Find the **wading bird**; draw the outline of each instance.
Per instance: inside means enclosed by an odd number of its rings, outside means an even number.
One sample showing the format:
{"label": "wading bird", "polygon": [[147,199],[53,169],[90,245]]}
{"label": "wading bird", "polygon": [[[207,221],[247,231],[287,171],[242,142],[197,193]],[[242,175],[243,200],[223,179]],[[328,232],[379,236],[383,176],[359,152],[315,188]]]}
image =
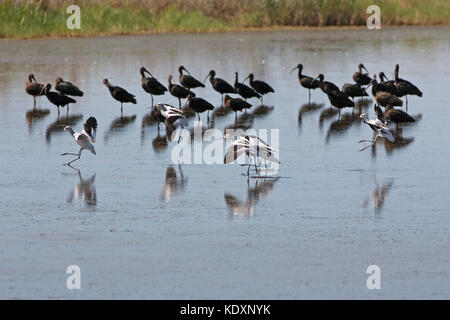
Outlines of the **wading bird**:
{"label": "wading bird", "polygon": [[55,81],[55,89],[59,92],[65,95],[76,96],[83,96],[83,92],[75,85],[70,82],[66,81],[64,81],[61,77],[57,77]]}
{"label": "wading bird", "polygon": [[384,117],[385,121],[390,121],[396,124],[396,128],[398,128],[398,124],[415,122],[415,119],[405,112],[401,110],[396,109],[389,105],[387,105],[386,110],[384,113]]}
{"label": "wading bird", "polygon": [[319,74],[313,81],[313,83],[317,81],[319,79],[318,84],[321,89],[325,94],[334,93],[340,92],[340,89],[333,83],[328,81],[324,81],[324,76],[323,74]]}
{"label": "wading bird", "polygon": [[[353,74],[353,80],[357,83],[361,85],[367,85],[369,84],[371,80],[369,76],[368,75],[368,71],[362,63],[361,62],[358,66],[358,71]],[[367,71],[367,73],[363,73],[362,70],[363,69]]]}
{"label": "wading bird", "polygon": [[407,96],[410,95],[416,95],[420,97],[423,95],[421,91],[414,85],[410,82],[406,80],[402,79],[398,77],[399,69],[399,64],[396,64],[395,69],[395,83],[400,95],[398,96],[400,97],[405,96],[406,98],[406,110],[407,112],[408,101]]}
{"label": "wading bird", "polygon": [[235,72],[235,76],[234,89],[238,94],[246,100],[254,97],[260,99],[261,97],[257,92],[250,87],[242,83],[238,82],[238,72]]}
{"label": "wading bird", "polygon": [[205,78],[204,81],[209,77],[210,82],[214,90],[220,93],[221,95],[221,102],[223,105],[223,95],[227,93],[236,93],[236,92],[233,87],[229,83],[224,80],[220,78],[216,78],[215,76],[216,74],[214,70],[210,70],[208,74]]}
{"label": "wading bird", "polygon": [[[167,88],[158,81],[145,67],[141,67],[140,69],[141,79],[142,88],[148,93],[151,95],[151,104],[153,108],[153,95],[164,95],[167,90]],[[145,77],[145,72],[149,74],[151,76],[149,77]]]}
{"label": "wading bird", "polygon": [[189,94],[192,94],[195,98],[195,93],[178,84],[173,84],[172,81],[173,78],[172,75],[169,75],[168,80],[168,86],[170,94],[178,99],[179,103],[179,107],[181,110],[181,99],[183,99],[187,98]]}
{"label": "wading bird", "polygon": [[302,74],[303,66],[302,64],[298,64],[296,67],[291,70],[290,75],[294,70],[298,69],[298,79],[301,86],[308,89],[309,98],[309,102],[311,98],[311,89],[315,89],[319,87],[319,82],[314,80],[313,78]]}
{"label": "wading bird", "polygon": [[214,106],[207,101],[201,98],[197,97],[196,97],[191,93],[190,93],[187,98],[188,98],[188,106],[197,113],[198,119],[200,122],[200,115],[198,114],[208,111],[208,120],[209,118],[209,110],[213,110]]}
{"label": "wading bird", "polygon": [[[234,161],[240,156],[245,153],[250,160],[248,165],[247,174],[248,176],[251,164],[251,159],[253,156],[255,171],[258,173],[256,157],[261,158],[262,159],[280,164],[280,162],[274,155],[275,150],[268,144],[258,137],[254,136],[242,135],[238,135],[237,139],[233,140],[232,145],[227,148],[226,154],[224,158],[225,165]],[[228,133],[224,135],[224,139],[233,139],[233,136]]]}
{"label": "wading bird", "polygon": [[365,89],[360,86],[362,85],[358,84],[353,84],[345,83],[342,88],[342,92],[348,96],[348,97],[352,97],[353,102],[355,97],[359,97],[368,96],[368,95]]}
{"label": "wading bird", "polygon": [[110,93],[113,98],[121,103],[121,116],[123,113],[123,103],[130,103],[128,102],[135,104],[137,103],[134,95],[129,93],[124,89],[118,86],[113,86],[109,83],[108,79],[104,78],[103,82],[108,89],[109,89]]}
{"label": "wading bird", "polygon": [[397,96],[400,96],[400,94],[395,84],[395,80],[389,80],[383,72],[379,72],[380,83],[378,83],[378,85],[380,89],[380,91],[383,91],[388,92]]}
{"label": "wading bird", "polygon": [[60,155],[74,155],[78,157],[71,161],[65,164],[70,165],[71,163],[80,159],[83,150],[87,150],[91,151],[95,156],[96,154],[95,149],[92,143],[95,143],[96,132],[98,124],[96,119],[93,117],[89,117],[86,121],[82,132],[74,132],[70,126],[65,126],[64,130],[69,132],[73,137],[77,143],[80,147],[78,154],[72,153],[63,153]]}
{"label": "wading bird", "polygon": [[245,78],[244,81],[248,79],[249,79],[249,83],[252,88],[258,93],[261,95],[261,104],[263,104],[263,96],[271,92],[275,92],[273,88],[270,85],[263,81],[259,80],[254,80],[254,76],[251,72],[246,79]]}
{"label": "wading bird", "polygon": [[[182,86],[190,90],[199,87],[206,87],[203,83],[191,76],[189,71],[183,66],[179,66],[178,71],[179,69],[179,81]],[[187,75],[183,74],[183,70],[187,72],[188,72],[189,75]]]}
{"label": "wading bird", "polygon": [[58,107],[58,117],[60,112],[59,107],[61,106],[63,107],[67,105],[67,114],[68,116],[69,111],[69,107],[68,105],[71,103],[76,103],[76,100],[73,99],[65,95],[58,92],[50,91],[51,87],[51,83],[47,83],[45,87],[42,90],[47,97],[47,98],[50,102]]}
{"label": "wading bird", "polygon": [[354,107],[354,102],[351,100],[349,98],[345,93],[339,91],[337,92],[333,91],[327,94],[327,95],[332,106],[338,108],[339,112],[339,118],[341,114],[341,109],[347,107]]}
{"label": "wading bird", "polygon": [[382,87],[378,84],[376,79],[376,75],[373,75],[373,77],[369,84],[366,88],[365,90],[367,90],[371,85],[372,87],[372,93],[375,99],[376,103],[384,107],[388,105],[395,106],[402,106],[403,104],[402,100],[395,95],[385,91],[382,91]]}
{"label": "wading bird", "polygon": [[158,133],[159,131],[159,123],[163,122],[165,126],[166,133],[166,137],[168,141],[172,141],[173,135],[178,126],[182,128],[187,127],[188,123],[186,118],[181,110],[173,106],[167,104],[159,103],[152,109],[152,117],[158,121]]}
{"label": "wading bird", "polygon": [[225,96],[224,108],[228,108],[234,111],[235,113],[235,123],[237,120],[237,111],[242,111],[242,110],[251,108],[252,105],[240,98],[232,98],[228,95]]}
{"label": "wading bird", "polygon": [[43,89],[45,85],[36,82],[36,80],[33,74],[28,74],[27,77],[27,82],[25,87],[26,93],[32,96],[33,96],[34,104],[33,110],[35,109],[36,105],[36,97],[44,95]]}
{"label": "wading bird", "polygon": [[371,140],[363,140],[359,141],[359,143],[364,142],[371,142],[371,144],[361,149],[360,151],[362,151],[370,147],[374,146],[379,136],[387,139],[391,142],[394,142],[395,140],[390,131],[389,127],[382,122],[382,121],[377,118],[378,119],[369,119],[367,114],[365,113],[364,113],[360,115],[360,118],[372,129],[375,134],[375,139]]}

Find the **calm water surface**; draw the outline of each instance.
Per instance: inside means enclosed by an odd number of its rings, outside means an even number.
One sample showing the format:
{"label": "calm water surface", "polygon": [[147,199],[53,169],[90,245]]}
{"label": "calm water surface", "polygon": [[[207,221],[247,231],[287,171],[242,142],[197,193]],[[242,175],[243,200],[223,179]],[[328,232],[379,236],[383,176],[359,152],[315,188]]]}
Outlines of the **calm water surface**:
{"label": "calm water surface", "polygon": [[[185,35],[131,36],[96,38],[15,41],[0,41],[0,243],[0,298],[176,298],[297,299],[320,298],[450,298],[449,125],[450,27],[384,29],[380,31],[358,30],[321,30]],[[150,98],[140,87],[139,67],[145,66],[165,84],[168,73],[177,76],[177,66],[184,65],[200,80],[213,67],[219,76],[232,82],[235,71],[239,71],[241,79],[251,72],[270,83],[277,91],[263,100],[274,110],[254,116],[249,125],[256,129],[280,129],[280,170],[278,179],[248,179],[242,175],[247,169],[234,165],[174,165],[170,157],[174,143],[165,144],[163,125],[159,136],[156,126],[148,121]],[[352,81],[351,76],[362,61],[371,73],[383,71],[391,78],[395,63],[400,63],[400,76],[418,85],[424,93],[423,98],[409,97],[409,113],[418,118],[416,124],[402,127],[393,145],[379,141],[376,148],[359,153],[359,140],[372,138],[371,130],[346,109],[341,116],[327,114],[328,98],[317,90],[312,92],[312,100],[318,107],[308,107],[308,92],[299,86],[296,75],[287,73],[298,63],[303,63],[305,74],[314,76],[323,71],[327,79],[340,85]],[[26,116],[33,106],[31,97],[24,92],[26,74],[33,72],[39,82],[53,82],[59,76],[78,84],[85,93],[71,109],[67,119],[64,108],[58,121],[56,108],[43,97],[38,100],[38,108],[51,111],[39,117]],[[95,156],[86,152],[73,168],[61,165],[66,160],[60,153],[78,151],[77,145],[62,129],[67,123],[79,131],[84,120],[94,114],[99,122]],[[104,77],[136,94],[138,105],[124,105],[124,118],[120,119],[120,104],[113,100],[102,82]],[[73,264],[81,267],[82,290],[66,290],[66,267]],[[368,290],[366,268],[373,263],[381,267],[381,290]],[[219,106],[221,97],[207,83],[207,88],[196,90],[197,94]],[[220,130],[233,124],[234,114],[215,118],[214,126]],[[177,105],[177,99],[167,95],[156,100]],[[372,102],[366,110],[373,117]]]}

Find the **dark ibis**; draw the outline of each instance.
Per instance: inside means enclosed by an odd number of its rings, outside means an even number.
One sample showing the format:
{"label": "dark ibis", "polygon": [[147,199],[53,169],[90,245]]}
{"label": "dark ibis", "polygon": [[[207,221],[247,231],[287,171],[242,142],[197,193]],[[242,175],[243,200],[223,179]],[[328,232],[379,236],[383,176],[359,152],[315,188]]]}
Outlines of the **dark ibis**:
{"label": "dark ibis", "polygon": [[220,93],[221,95],[221,100],[223,104],[223,95],[229,93],[236,93],[235,89],[229,83],[224,80],[220,78],[215,77],[216,73],[214,70],[210,70],[204,81],[209,77],[210,82],[214,90]]}
{"label": "dark ibis", "polygon": [[187,98],[189,94],[196,95],[193,92],[180,85],[171,83],[173,78],[172,75],[169,75],[168,80],[168,86],[170,94],[178,99],[179,103],[179,107],[181,110],[181,99],[183,99]]}
{"label": "dark ibis", "polygon": [[330,101],[331,105],[339,109],[339,117],[341,113],[340,109],[347,107],[354,107],[354,102],[351,100],[349,98],[345,93],[339,91],[337,92],[333,91],[327,94],[327,95]]}
{"label": "dark ibis", "polygon": [[302,64],[298,64],[296,67],[291,70],[290,75],[294,70],[298,69],[298,79],[301,86],[308,89],[309,99],[310,102],[311,94],[311,89],[315,89],[319,87],[319,82],[314,80],[313,78],[302,74],[303,66]]}
{"label": "dark ibis", "polygon": [[238,94],[246,100],[254,97],[260,99],[261,97],[255,90],[248,86],[242,83],[238,82],[238,72],[235,72],[235,76],[234,89]]}
{"label": "dark ibis", "polygon": [[340,89],[333,83],[328,81],[324,81],[324,76],[323,74],[319,74],[313,81],[314,83],[317,79],[318,80],[318,84],[321,89],[325,94],[336,93],[340,92]]}
{"label": "dark ibis", "polygon": [[273,88],[270,85],[263,81],[259,80],[254,80],[254,76],[251,72],[244,81],[248,79],[250,85],[255,91],[261,95],[261,104],[263,104],[263,96],[271,92],[275,92]]}
{"label": "dark ibis", "polygon": [[242,110],[251,108],[252,105],[240,98],[233,98],[228,95],[226,95],[224,99],[224,108],[228,108],[234,111],[235,113],[235,123],[237,120],[237,111],[242,111]]}
{"label": "dark ibis", "polygon": [[68,104],[73,103],[77,103],[75,102],[77,101],[72,98],[58,92],[50,91],[51,89],[51,84],[47,83],[45,87],[42,90],[45,94],[50,102],[58,107],[58,117],[59,115],[59,108],[60,106],[64,107],[67,106],[67,115],[69,111],[69,107]]}
{"label": "dark ibis", "polygon": [[345,83],[342,88],[342,92],[346,94],[349,98],[350,96],[354,102],[354,100],[355,97],[359,97],[368,96],[368,95],[364,88],[362,88],[360,84],[356,83],[357,84],[353,84]]}
{"label": "dark ibis", "polygon": [[[365,66],[361,63],[358,66],[358,71],[353,74],[353,80],[357,83],[361,85],[367,85],[370,83],[371,79],[368,74],[368,71]],[[366,70],[367,73],[363,73],[362,71],[363,69]]]}
{"label": "dark ibis", "polygon": [[375,99],[376,103],[384,107],[388,105],[395,106],[402,106],[403,104],[402,100],[395,95],[385,91],[381,91],[381,88],[378,83],[376,79],[376,75],[373,75],[373,77],[371,81],[367,87],[366,86],[366,91],[371,85],[372,87],[372,93]]}
{"label": "dark ibis", "polygon": [[398,124],[415,122],[415,119],[405,112],[401,110],[396,109],[389,105],[388,104],[384,113],[384,117],[385,121],[390,121],[396,124],[397,129],[398,128]]}
{"label": "dark ibis", "polygon": [[188,106],[197,113],[198,119],[199,120],[201,119],[200,118],[199,114],[208,111],[208,119],[209,117],[209,110],[213,110],[215,108],[212,104],[205,100],[199,97],[196,97],[191,93],[187,95]]}
{"label": "dark ibis", "polygon": [[[158,81],[145,67],[141,67],[140,70],[141,77],[142,87],[145,91],[151,95],[151,104],[153,108],[153,95],[164,95],[167,90],[167,88]],[[149,74],[151,76],[149,77],[145,77],[145,72]],[[132,102],[130,101],[123,101],[126,102]]]}
{"label": "dark ibis", "polygon": [[[182,86],[190,90],[199,87],[205,87],[205,85],[201,82],[190,75],[190,73],[184,66],[180,66],[178,70],[179,70],[179,81]],[[188,75],[183,74],[183,70],[189,73],[188,74]]]}
{"label": "dark ibis", "polygon": [[57,77],[55,81],[55,89],[59,92],[65,95],[74,96],[83,96],[84,93],[75,85],[70,82],[66,81],[64,81],[61,77]]}
{"label": "dark ibis", "polygon": [[378,83],[378,88],[382,91],[388,92],[397,96],[400,96],[400,93],[397,88],[395,84],[395,80],[389,80],[384,73],[385,72],[379,72],[380,83]]}
{"label": "dark ibis", "polygon": [[406,111],[407,109],[408,101],[407,96],[410,95],[416,95],[420,97],[423,95],[421,91],[414,85],[410,82],[406,80],[402,79],[398,77],[399,69],[399,64],[396,64],[395,69],[395,83],[398,90],[400,94],[399,97],[405,96],[406,98]]}
{"label": "dark ibis", "polygon": [[33,96],[34,104],[33,110],[35,109],[36,105],[36,98],[37,96],[41,96],[45,94],[43,91],[44,85],[36,82],[36,80],[33,74],[28,74],[27,77],[27,82],[25,88],[26,92],[30,95]]}
{"label": "dark ibis", "polygon": [[128,92],[124,89],[118,86],[113,86],[109,83],[108,79],[104,78],[103,82],[108,89],[109,89],[110,93],[113,98],[121,103],[121,114],[123,114],[123,103],[131,103],[136,104],[137,102],[134,95]]}

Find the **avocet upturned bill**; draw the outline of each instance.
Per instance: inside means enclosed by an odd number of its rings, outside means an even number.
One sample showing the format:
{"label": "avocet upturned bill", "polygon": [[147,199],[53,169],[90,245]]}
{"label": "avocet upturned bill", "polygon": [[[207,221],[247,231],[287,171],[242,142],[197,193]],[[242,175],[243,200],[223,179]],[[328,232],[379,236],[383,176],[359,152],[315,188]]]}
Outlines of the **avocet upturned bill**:
{"label": "avocet upturned bill", "polygon": [[79,157],[65,164],[69,165],[73,162],[79,160],[81,156],[81,152],[84,150],[90,150],[95,156],[96,154],[95,147],[91,144],[95,142],[96,132],[98,124],[96,119],[93,117],[89,117],[86,121],[82,132],[74,132],[70,126],[65,126],[64,130],[69,132],[73,137],[80,147],[78,154],[74,153],[63,153],[60,155],[74,155]]}

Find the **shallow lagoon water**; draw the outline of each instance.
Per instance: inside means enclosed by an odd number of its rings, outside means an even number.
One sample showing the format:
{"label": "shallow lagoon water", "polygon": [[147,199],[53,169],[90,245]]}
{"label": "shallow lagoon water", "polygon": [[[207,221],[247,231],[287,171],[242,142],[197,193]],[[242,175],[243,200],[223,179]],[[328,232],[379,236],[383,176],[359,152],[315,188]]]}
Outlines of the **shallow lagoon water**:
{"label": "shallow lagoon water", "polygon": [[[179,34],[18,41],[12,40],[0,41],[0,173],[0,298],[49,298],[54,299],[105,298],[194,299],[425,298],[450,298],[450,286],[449,143],[448,78],[450,74],[450,29],[446,27],[409,27],[378,30],[348,29],[277,31],[189,35]],[[254,129],[280,129],[280,179],[247,179],[243,174],[247,169],[236,165],[177,165],[171,162],[172,143],[165,144],[163,125],[159,136],[156,126],[148,122],[150,98],[140,87],[139,67],[145,66],[165,84],[168,73],[177,77],[177,67],[182,64],[201,80],[212,67],[219,76],[233,83],[235,71],[239,71],[241,80],[250,72],[272,84],[277,93],[265,97],[264,103],[275,108],[266,114],[255,116],[251,124]],[[391,78],[395,63],[400,63],[400,77],[413,81],[424,93],[423,98],[409,97],[408,112],[419,119],[414,125],[404,126],[394,145],[379,141],[375,148],[360,153],[358,140],[372,138],[371,130],[352,115],[352,110],[344,109],[340,121],[337,115],[327,116],[328,98],[318,90],[312,92],[312,100],[318,108],[308,106],[308,93],[289,72],[297,63],[303,63],[305,74],[313,76],[323,72],[326,79],[341,85],[352,81],[351,76],[361,61],[373,73],[383,71]],[[33,72],[39,82],[52,82],[59,76],[78,84],[85,93],[71,109],[67,120],[64,108],[58,121],[56,108],[43,97],[38,100],[38,108],[51,110],[38,119],[25,116],[33,107],[31,97],[24,92],[26,74]],[[61,165],[68,160],[59,153],[78,151],[77,144],[61,129],[69,122],[77,131],[91,114],[99,120],[96,157],[86,152],[73,168]],[[112,99],[102,81],[103,77],[137,95],[138,105],[124,105],[124,118],[120,120],[120,104]],[[81,290],[66,290],[66,268],[70,265],[81,266]],[[366,268],[374,263],[381,268],[381,290],[368,290]],[[221,96],[208,87],[195,92],[219,107]],[[220,130],[233,124],[234,114],[215,118],[214,126]],[[177,105],[177,100],[168,94],[155,100]],[[365,110],[374,117],[371,102]]]}

